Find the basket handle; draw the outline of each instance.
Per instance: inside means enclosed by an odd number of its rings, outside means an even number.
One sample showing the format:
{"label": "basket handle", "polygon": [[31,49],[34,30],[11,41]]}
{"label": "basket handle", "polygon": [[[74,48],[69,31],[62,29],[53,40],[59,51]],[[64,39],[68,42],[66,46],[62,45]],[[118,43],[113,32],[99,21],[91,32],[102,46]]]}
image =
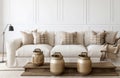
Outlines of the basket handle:
{"label": "basket handle", "polygon": [[60,52],[56,52],[52,55],[62,57],[62,54]]}
{"label": "basket handle", "polygon": [[81,55],[87,56],[88,55],[87,52],[82,52]]}

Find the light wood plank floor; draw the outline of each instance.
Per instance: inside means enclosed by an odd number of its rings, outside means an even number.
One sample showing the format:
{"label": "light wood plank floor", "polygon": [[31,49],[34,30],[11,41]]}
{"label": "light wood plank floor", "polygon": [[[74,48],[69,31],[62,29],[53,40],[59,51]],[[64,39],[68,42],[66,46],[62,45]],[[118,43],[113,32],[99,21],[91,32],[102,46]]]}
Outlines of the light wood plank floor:
{"label": "light wood plank floor", "polygon": [[0,78],[120,78],[120,76],[90,76],[92,77],[88,76],[61,76],[63,77],[60,76],[56,76],[58,77],[54,76],[20,76],[22,72],[23,74],[23,71],[0,71]]}

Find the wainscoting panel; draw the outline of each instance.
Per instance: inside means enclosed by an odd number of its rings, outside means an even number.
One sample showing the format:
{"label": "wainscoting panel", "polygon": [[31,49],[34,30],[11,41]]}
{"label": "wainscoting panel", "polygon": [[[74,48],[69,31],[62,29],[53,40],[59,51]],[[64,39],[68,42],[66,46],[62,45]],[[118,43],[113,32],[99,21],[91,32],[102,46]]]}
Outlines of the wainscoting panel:
{"label": "wainscoting panel", "polygon": [[63,18],[62,19],[64,24],[84,24],[84,13],[85,15],[84,10],[84,0],[61,0],[63,1],[62,4],[63,2],[62,7],[63,11],[62,9],[63,13],[62,11],[63,15]]}
{"label": "wainscoting panel", "polygon": [[1,10],[0,15],[0,23],[1,25],[3,21],[2,17],[3,19],[3,2],[4,1],[0,0],[0,12]]}
{"label": "wainscoting panel", "polygon": [[38,18],[37,22],[39,25],[46,24],[58,24],[58,18],[59,20],[58,15],[58,11],[59,13],[58,6],[58,1],[60,0],[38,0],[38,1],[37,5],[38,3],[37,12],[38,16],[37,14]]}
{"label": "wainscoting panel", "polygon": [[94,26],[90,26],[90,30],[99,31],[105,31],[103,30],[108,31],[112,31],[112,26],[108,25],[92,25]]}
{"label": "wainscoting panel", "polygon": [[9,19],[10,23],[15,24],[34,24],[34,11],[35,13],[34,8],[34,0],[10,0],[10,15],[9,13],[10,17],[10,21]]}
{"label": "wainscoting panel", "polygon": [[110,23],[115,24],[120,24],[120,0],[111,0],[111,20],[112,22]]}
{"label": "wainscoting panel", "polygon": [[87,0],[87,24],[109,24],[110,22],[110,0]]}

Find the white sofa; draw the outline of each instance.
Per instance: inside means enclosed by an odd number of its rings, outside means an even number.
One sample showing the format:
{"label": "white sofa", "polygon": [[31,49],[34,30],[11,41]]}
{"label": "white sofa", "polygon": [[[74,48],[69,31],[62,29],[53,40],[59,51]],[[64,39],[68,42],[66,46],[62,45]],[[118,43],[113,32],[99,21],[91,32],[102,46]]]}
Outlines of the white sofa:
{"label": "white sofa", "polygon": [[10,67],[23,67],[26,63],[31,61],[32,59],[32,55],[33,51],[35,48],[39,48],[43,51],[45,58],[45,62],[49,62],[50,60],[50,56],[55,52],[61,52],[64,57],[65,62],[76,62],[79,54],[81,54],[81,52],[88,52],[88,54],[91,58],[93,62],[97,62],[100,61],[101,54],[101,50],[103,50],[104,45],[89,44],[89,40],[88,31],[87,33],[85,32],[77,32],[77,39],[78,44],[74,45],[70,44],[72,45],[61,45],[59,44],[60,38],[57,34],[61,32],[54,32],[48,31],[48,36],[49,44],[38,44],[36,45],[32,44],[26,45],[22,45],[22,39],[20,38],[13,40],[7,41],[6,45],[7,57],[7,66]]}

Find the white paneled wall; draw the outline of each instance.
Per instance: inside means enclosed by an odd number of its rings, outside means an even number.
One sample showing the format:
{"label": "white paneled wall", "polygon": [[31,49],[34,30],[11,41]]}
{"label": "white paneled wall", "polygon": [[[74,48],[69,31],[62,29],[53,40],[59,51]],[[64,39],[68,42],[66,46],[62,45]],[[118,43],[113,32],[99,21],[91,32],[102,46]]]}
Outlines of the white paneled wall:
{"label": "white paneled wall", "polygon": [[[2,5],[3,7],[3,2],[4,1],[0,0],[0,44],[2,44],[2,33],[1,32],[3,28],[2,23],[3,25],[2,21],[3,23],[3,10]],[[0,53],[2,49],[2,45],[0,45],[1,49],[0,47]]]}
{"label": "white paneled wall", "polygon": [[37,11],[37,16],[38,20],[37,18],[37,24],[57,24],[58,22],[58,2],[57,1],[59,0],[37,0],[37,5],[39,6],[36,7],[37,9],[36,13]]}
{"label": "white paneled wall", "polygon": [[109,24],[110,22],[110,0],[87,0],[87,24]]}
{"label": "white paneled wall", "polygon": [[120,24],[120,0],[111,0],[111,24]]}
{"label": "white paneled wall", "polygon": [[110,26],[112,24],[120,24],[120,0],[11,0],[9,1],[10,9],[10,18],[9,22],[17,25],[21,24],[25,24],[27,25],[29,24],[41,26],[42,25],[108,25]]}
{"label": "white paneled wall", "polygon": [[[120,31],[120,0],[0,0],[0,26],[1,24],[0,30],[2,30],[3,26],[7,25],[5,24],[11,23],[15,28],[15,32],[18,31],[32,29],[39,28],[43,30],[60,31],[64,30],[69,31],[82,31],[93,30],[100,31],[105,30]],[[15,33],[12,37],[14,36],[16,37],[19,35]],[[9,36],[7,36],[7,39],[12,38]],[[5,13],[2,15],[3,11]],[[8,33],[6,34],[10,34],[12,33]]]}
{"label": "white paneled wall", "polygon": [[41,26],[42,25],[109,25],[109,26],[113,24],[120,24],[120,0],[9,0],[10,10],[10,18],[9,22],[18,25],[24,24],[28,25],[29,24]]}
{"label": "white paneled wall", "polygon": [[34,9],[35,11],[34,4],[35,6],[34,0],[10,0],[10,20],[8,20],[12,23],[17,24],[34,24],[34,19],[35,17],[34,14],[35,16],[34,11],[35,13]]}
{"label": "white paneled wall", "polygon": [[61,18],[62,16],[61,20],[63,21],[63,24],[84,24],[84,0],[62,0],[62,9],[61,7],[62,11],[62,15]]}

